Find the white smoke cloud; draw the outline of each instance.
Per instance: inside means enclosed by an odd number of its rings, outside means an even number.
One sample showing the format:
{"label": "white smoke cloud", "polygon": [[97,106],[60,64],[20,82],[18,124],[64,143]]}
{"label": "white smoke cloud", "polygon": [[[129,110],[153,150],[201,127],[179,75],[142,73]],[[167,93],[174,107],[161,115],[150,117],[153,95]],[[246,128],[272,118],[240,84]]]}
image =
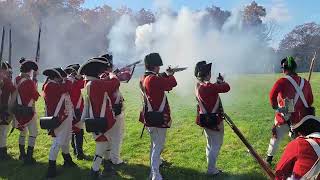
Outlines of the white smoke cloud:
{"label": "white smoke cloud", "polygon": [[[177,73],[177,77],[179,85],[178,89],[180,93],[189,94],[193,92],[193,87],[195,79],[193,71],[196,63],[199,61],[205,60],[209,62],[213,62],[213,74],[217,75],[219,72],[228,74],[235,73],[265,72],[268,68],[269,72],[271,67],[267,67],[274,58],[270,52],[270,49],[265,48],[257,39],[255,34],[244,32],[241,28],[240,13],[234,13],[225,24],[221,31],[213,26],[207,24],[205,17],[207,11],[199,11],[195,12],[185,7],[178,11],[176,16],[169,13],[163,13],[159,15],[155,23],[151,24],[147,24],[136,27],[134,37],[134,48],[127,49],[126,43],[119,41],[111,41],[110,47],[119,46],[119,49],[124,49],[122,53],[130,55],[134,54],[134,57],[142,59],[148,54],[152,52],[159,52],[164,62],[164,68],[171,64],[174,67],[178,65],[181,67],[188,66],[188,71]],[[108,36],[111,38],[125,36],[127,34],[120,31],[113,31],[121,34],[115,34]],[[129,23],[123,23],[121,28],[127,29],[131,32],[131,27],[125,26]],[[120,28],[115,25],[115,29]],[[214,82],[215,77],[211,78]],[[131,41],[127,43],[131,44]]]}

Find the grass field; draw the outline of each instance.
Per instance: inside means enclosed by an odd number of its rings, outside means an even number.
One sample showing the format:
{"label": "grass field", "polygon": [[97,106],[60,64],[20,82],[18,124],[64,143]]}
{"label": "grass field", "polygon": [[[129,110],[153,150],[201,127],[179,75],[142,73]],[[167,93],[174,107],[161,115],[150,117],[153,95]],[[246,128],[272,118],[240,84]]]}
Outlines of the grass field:
{"label": "grass field", "polygon": [[[171,105],[173,120],[172,128],[168,132],[166,146],[162,156],[173,165],[168,168],[162,169],[162,173],[165,179],[211,179],[205,175],[207,165],[205,155],[205,138],[200,128],[194,123],[195,119],[195,99],[193,94],[186,96],[180,96],[177,92],[173,91],[169,93],[169,100]],[[222,96],[225,110],[237,125],[260,155],[265,156],[270,136],[274,113],[269,104],[268,97],[269,90],[275,81],[280,75],[247,75],[234,78],[230,82],[232,89],[230,93]],[[114,179],[147,179],[149,172],[149,149],[150,141],[147,132],[142,139],[139,138],[142,126],[138,121],[138,117],[141,106],[140,94],[139,94],[137,81],[132,81],[128,84],[123,84],[121,88],[126,101],[126,129],[124,142],[122,150],[122,155],[124,159],[128,164],[119,169],[119,176],[111,178]],[[225,132],[224,143],[218,159],[218,167],[224,170],[225,174],[214,179],[267,179],[258,165],[250,155],[244,145],[225,123]],[[0,179],[20,179],[29,180],[44,179],[47,168],[48,155],[51,143],[50,137],[46,135],[46,131],[41,130],[36,143],[35,154],[38,164],[34,166],[23,166],[22,162],[18,161],[18,131],[16,130],[8,139],[8,146],[9,152],[15,159],[4,162],[0,162]],[[60,154],[57,162],[59,175],[56,179],[66,180],[67,179],[88,179],[91,163],[91,161],[75,161],[79,165],[79,169],[62,169],[63,160]],[[320,104],[318,97],[319,93],[319,86],[320,74],[315,73],[313,77],[312,84],[315,100],[314,106],[318,108]],[[86,141],[84,149],[88,155],[94,155],[94,143],[90,134],[86,134]],[[42,98],[37,105],[40,116],[42,116],[44,111]],[[281,145],[280,151],[275,158],[276,163],[282,151],[289,138]]]}

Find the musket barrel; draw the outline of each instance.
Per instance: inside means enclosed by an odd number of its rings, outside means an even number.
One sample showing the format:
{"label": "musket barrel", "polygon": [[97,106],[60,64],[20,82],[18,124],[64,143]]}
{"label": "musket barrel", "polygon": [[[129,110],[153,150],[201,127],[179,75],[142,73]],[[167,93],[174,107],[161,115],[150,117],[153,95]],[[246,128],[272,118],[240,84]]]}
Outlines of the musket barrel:
{"label": "musket barrel", "polygon": [[5,37],[5,28],[3,25],[2,36],[1,42],[0,57],[0,63],[1,63],[3,56],[4,43]]}
{"label": "musket barrel", "polygon": [[9,35],[9,51],[8,62],[11,66],[12,58],[12,31],[10,26]]}
{"label": "musket barrel", "polygon": [[269,178],[273,180],[275,178],[275,174],[274,173],[271,169],[265,162],[258,154],[247,140],[241,132],[233,122],[230,117],[226,114],[224,114],[225,119],[227,123],[240,139],[245,145],[248,149],[252,156],[253,156],[260,166],[269,177]]}

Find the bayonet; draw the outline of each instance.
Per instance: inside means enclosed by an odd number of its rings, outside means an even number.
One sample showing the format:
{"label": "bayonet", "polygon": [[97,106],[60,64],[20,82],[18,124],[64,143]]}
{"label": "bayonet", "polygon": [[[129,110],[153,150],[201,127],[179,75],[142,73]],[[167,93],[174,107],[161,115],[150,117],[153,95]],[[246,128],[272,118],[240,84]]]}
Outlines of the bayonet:
{"label": "bayonet", "polygon": [[12,61],[12,33],[11,26],[10,24],[9,37],[9,51],[8,62],[10,65],[11,67],[12,65],[11,66]]}

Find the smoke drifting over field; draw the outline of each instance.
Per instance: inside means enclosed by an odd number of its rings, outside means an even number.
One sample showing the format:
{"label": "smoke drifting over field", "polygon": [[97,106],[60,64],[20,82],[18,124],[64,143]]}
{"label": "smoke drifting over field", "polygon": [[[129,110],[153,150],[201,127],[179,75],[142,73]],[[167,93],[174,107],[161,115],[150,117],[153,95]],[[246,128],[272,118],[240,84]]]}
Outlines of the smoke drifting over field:
{"label": "smoke drifting over field", "polygon": [[[162,12],[156,19],[155,23],[142,25],[135,28],[135,34],[132,32],[133,24],[129,23],[127,18],[122,18],[113,28],[112,35],[108,36],[111,40],[110,47],[118,47],[109,49],[115,54],[116,59],[124,59],[120,57],[134,57],[141,60],[147,54],[151,52],[159,52],[163,59],[165,65],[163,69],[168,65],[184,67],[189,67],[188,71],[177,74],[178,80],[183,93],[189,93],[193,91],[191,84],[194,84],[193,68],[198,61],[205,60],[213,63],[213,74],[217,75],[220,72],[228,75],[236,73],[246,73],[269,72],[273,71],[272,67],[272,63],[275,57],[271,50],[262,45],[254,32],[247,32],[241,29],[241,20],[239,11],[235,11],[223,26],[221,30],[213,24],[209,24],[206,20],[206,11],[201,11],[195,12],[185,7],[178,11],[177,15],[173,15],[168,12]],[[127,37],[125,42],[123,38],[119,41],[114,39],[118,37]],[[117,31],[117,29],[127,29],[131,33],[121,31]],[[129,36],[128,35],[134,36],[134,38]]]}

